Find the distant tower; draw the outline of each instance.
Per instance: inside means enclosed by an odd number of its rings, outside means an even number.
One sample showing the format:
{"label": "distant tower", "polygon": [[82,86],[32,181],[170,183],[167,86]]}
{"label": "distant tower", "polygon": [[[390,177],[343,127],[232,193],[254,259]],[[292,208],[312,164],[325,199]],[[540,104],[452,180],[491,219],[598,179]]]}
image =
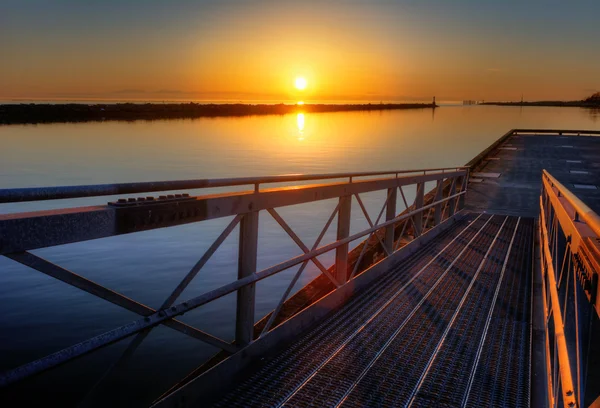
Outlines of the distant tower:
{"label": "distant tower", "polygon": [[521,96],[521,104],[523,104],[523,93]]}
{"label": "distant tower", "polygon": [[434,95],[432,103],[435,108],[436,105],[436,98]]}

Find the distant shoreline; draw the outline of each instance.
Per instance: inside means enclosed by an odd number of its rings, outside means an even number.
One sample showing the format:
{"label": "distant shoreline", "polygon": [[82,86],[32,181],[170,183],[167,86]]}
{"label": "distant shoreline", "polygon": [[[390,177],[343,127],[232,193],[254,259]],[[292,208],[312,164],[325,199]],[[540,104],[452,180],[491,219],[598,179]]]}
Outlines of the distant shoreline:
{"label": "distant shoreline", "polygon": [[165,104],[153,103],[141,104],[125,103],[103,104],[74,104],[8,104],[0,105],[0,124],[28,124],[103,121],[126,121],[147,120],[209,118],[235,116],[278,115],[294,113],[310,113],[360,111],[372,111],[410,109],[433,109],[439,106],[433,103],[371,104],[281,104],[203,104],[193,103]]}
{"label": "distant shoreline", "polygon": [[527,106],[550,107],[569,107],[592,108],[600,108],[600,103],[581,101],[536,101],[534,102],[487,102],[479,103],[479,105],[509,106]]}

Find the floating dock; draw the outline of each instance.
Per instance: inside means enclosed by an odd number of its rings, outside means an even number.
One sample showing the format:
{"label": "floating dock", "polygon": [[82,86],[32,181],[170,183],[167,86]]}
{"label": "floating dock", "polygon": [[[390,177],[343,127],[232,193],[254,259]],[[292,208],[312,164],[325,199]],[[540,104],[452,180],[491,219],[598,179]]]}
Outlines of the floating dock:
{"label": "floating dock", "polygon": [[[140,315],[138,320],[33,362],[0,374],[0,385],[5,387],[118,341],[133,338],[127,352],[132,354],[152,328],[162,324],[220,348],[221,353],[157,398],[153,406],[285,407],[587,407],[600,405],[600,312],[598,280],[600,263],[600,131],[515,129],[507,133],[465,166],[453,168],[321,175],[304,175],[8,190],[0,190],[0,202],[11,202],[249,185],[249,191],[191,197],[183,194],[117,200],[101,206],[5,215],[0,215],[0,254]],[[30,253],[33,249],[225,217],[234,218],[157,311]],[[238,280],[182,302],[178,299],[185,288],[239,223]],[[179,321],[176,317],[235,291],[237,295],[236,332],[234,341],[215,337]],[[257,271],[258,214],[272,216],[302,250],[302,255]],[[339,200],[315,244],[303,242],[278,212],[276,208],[334,198]],[[255,283],[296,265],[301,265],[275,310],[260,320],[255,314]],[[305,290],[289,297],[293,286],[310,261],[322,272]],[[359,194],[382,190],[382,207],[376,220],[371,219]],[[350,235],[351,202],[357,202],[370,227]],[[321,244],[322,237],[333,224],[337,227],[337,241]],[[316,256],[335,251],[335,264],[323,266]],[[405,188],[416,185],[414,202],[407,203]],[[270,183],[298,183],[292,186],[269,188]],[[406,209],[398,215],[395,211],[401,199]],[[349,253],[349,242],[364,241]],[[427,182],[436,182],[433,191],[425,192]]]}

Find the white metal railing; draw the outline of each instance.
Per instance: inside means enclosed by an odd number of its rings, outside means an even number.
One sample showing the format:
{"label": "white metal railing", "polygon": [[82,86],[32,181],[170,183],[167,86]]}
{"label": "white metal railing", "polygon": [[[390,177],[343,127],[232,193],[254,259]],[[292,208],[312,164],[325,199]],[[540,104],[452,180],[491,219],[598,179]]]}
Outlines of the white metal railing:
{"label": "white metal railing", "polygon": [[593,399],[600,394],[600,390],[586,390],[588,378],[592,378],[595,369],[589,365],[592,352],[588,343],[593,340],[591,326],[593,321],[597,319],[600,311],[598,301],[598,276],[600,269],[600,217],[595,213],[544,169],[542,179],[542,191],[540,199],[540,228],[542,284],[546,339],[546,368],[548,375],[548,387],[549,405],[566,407],[587,406],[586,402],[591,394]]}
{"label": "white metal railing", "polygon": [[463,170],[469,168],[462,166],[457,167],[404,170],[315,174],[288,174],[282,175],[236,178],[206,179],[146,182],[93,185],[28,188],[0,189],[0,204],[5,203],[90,197],[114,195],[136,194],[140,193],[211,188],[253,185],[255,191],[259,191],[260,185],[279,183],[286,183],[304,181],[320,181],[336,179],[347,179],[351,181],[376,176],[396,176],[410,174],[427,174],[437,172],[443,173],[449,171]]}
{"label": "white metal railing", "polygon": [[[273,329],[275,321],[294,285],[310,261],[337,288],[358,276],[360,263],[370,243],[381,247],[385,257],[394,254],[410,224],[414,238],[456,213],[462,204],[468,183],[468,168],[454,168],[320,175],[299,175],[217,180],[206,180],[32,189],[0,190],[0,202],[16,202],[32,200],[58,199],[169,190],[248,185],[255,185],[253,191],[233,192],[192,197],[182,194],[153,198],[118,200],[107,205],[16,214],[0,215],[0,254],[29,267],[140,315],[139,319],[40,359],[0,374],[0,386],[6,386],[130,336],[137,335],[121,358],[130,356],[154,327],[161,324],[217,347],[231,354],[249,346],[256,338],[254,334],[255,283],[297,265],[301,265],[258,336],[263,336]],[[30,252],[34,249],[223,217],[233,216],[232,220],[157,310],[135,301]],[[178,303],[181,294],[239,223],[238,279],[220,287]],[[181,315],[233,292],[237,292],[235,342],[231,342],[206,333],[177,319]],[[302,254],[262,270],[257,270],[258,219],[261,212],[270,214],[301,250]],[[339,200],[315,242],[310,246],[303,242],[276,210],[280,207],[311,202],[334,198]],[[377,218],[373,223],[359,194],[382,190],[388,193]],[[351,204],[354,199],[358,204],[370,227],[350,235]],[[290,186],[266,189],[259,188],[262,184],[330,180],[347,179],[318,184]],[[349,259],[349,243],[367,238],[353,266]],[[322,244],[322,239],[337,216],[337,236],[334,242]],[[334,264],[327,268],[317,257],[334,249],[336,254]],[[416,197],[412,206],[407,202],[404,187],[416,184]],[[395,214],[398,195],[402,198],[405,210],[401,215]],[[426,201],[425,182],[435,182],[436,186]],[[395,228],[402,229],[399,236]]]}

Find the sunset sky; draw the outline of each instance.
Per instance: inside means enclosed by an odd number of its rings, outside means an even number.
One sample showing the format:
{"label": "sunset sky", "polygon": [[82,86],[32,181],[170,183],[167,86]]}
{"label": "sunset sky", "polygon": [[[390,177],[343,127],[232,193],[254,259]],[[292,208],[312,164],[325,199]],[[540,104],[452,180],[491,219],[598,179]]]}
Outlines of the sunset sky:
{"label": "sunset sky", "polygon": [[[282,101],[293,100],[320,101],[362,100],[367,101],[430,100],[434,95],[440,100],[484,99],[491,100],[546,99],[580,99],[600,89],[599,1],[484,1],[480,0],[394,1],[112,1],[53,1],[3,0],[0,5],[0,99],[25,98],[184,100]],[[304,77],[309,85],[302,92],[294,87],[295,77]]]}

